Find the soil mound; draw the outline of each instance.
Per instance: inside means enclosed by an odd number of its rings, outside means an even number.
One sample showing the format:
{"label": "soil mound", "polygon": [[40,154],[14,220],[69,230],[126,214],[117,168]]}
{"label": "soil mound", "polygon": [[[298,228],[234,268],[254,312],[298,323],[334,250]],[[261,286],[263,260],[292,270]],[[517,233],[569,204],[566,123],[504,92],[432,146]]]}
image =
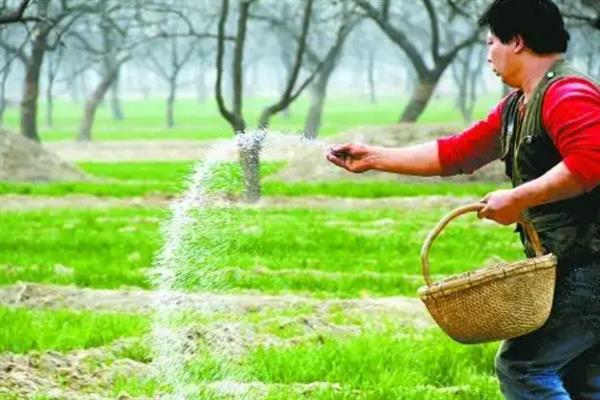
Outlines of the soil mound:
{"label": "soil mound", "polygon": [[55,155],[47,151],[39,144],[20,135],[8,132],[4,130],[0,130],[0,181],[63,181],[86,180],[86,175],[73,166],[60,159]]}
{"label": "soil mound", "polygon": [[[415,182],[450,180],[450,181],[467,182],[479,181],[484,182],[501,182],[506,181],[503,164],[498,161],[489,164],[472,174],[441,178],[437,177],[433,178],[411,177],[379,172],[370,171],[360,174],[354,174],[334,167],[326,161],[323,153],[316,148],[293,156],[283,170],[269,178],[274,180],[291,182],[302,181],[322,181],[346,179],[388,180]],[[461,131],[460,125],[421,124],[405,123],[386,126],[366,127],[356,128],[327,139],[329,143],[341,143],[356,142],[391,147],[397,147],[414,144],[421,143]]]}

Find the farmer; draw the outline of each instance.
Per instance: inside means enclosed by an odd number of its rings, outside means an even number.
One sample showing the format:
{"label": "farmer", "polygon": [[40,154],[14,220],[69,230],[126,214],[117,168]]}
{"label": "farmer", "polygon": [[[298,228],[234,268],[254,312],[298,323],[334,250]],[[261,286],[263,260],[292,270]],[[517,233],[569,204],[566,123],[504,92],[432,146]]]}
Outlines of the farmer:
{"label": "farmer", "polygon": [[[479,20],[479,25],[489,27],[487,59],[496,75],[514,89],[492,109],[488,116],[460,133],[424,144],[400,148],[385,148],[355,143],[333,146],[326,156],[330,162],[351,172],[374,170],[424,176],[470,173],[498,158],[504,161],[506,172],[513,182],[513,189],[493,191],[484,197],[485,206],[478,215],[505,225],[515,223],[522,215],[534,225],[546,251],[554,253],[558,259],[558,273],[553,308],[547,322],[535,332],[503,342],[496,357],[496,370],[504,396],[508,399],[600,399],[600,86],[577,71],[561,56],[567,49],[569,37],[559,10],[551,0],[494,0]],[[526,237],[520,232],[527,256],[534,255]]]}

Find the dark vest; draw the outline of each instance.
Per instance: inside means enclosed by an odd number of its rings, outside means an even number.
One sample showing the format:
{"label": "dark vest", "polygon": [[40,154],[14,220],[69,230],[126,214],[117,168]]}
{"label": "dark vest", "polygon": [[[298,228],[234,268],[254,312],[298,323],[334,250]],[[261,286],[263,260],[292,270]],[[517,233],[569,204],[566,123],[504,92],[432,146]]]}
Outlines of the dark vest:
{"label": "dark vest", "polygon": [[[562,158],[545,128],[542,119],[542,104],[545,92],[557,80],[566,76],[577,76],[591,80],[575,70],[567,61],[560,60],[547,72],[532,94],[523,118],[519,119],[519,103],[523,94],[520,90],[513,93],[508,98],[502,114],[501,159],[505,162],[506,172],[515,187],[540,177],[561,161]],[[560,262],[567,262],[600,257],[600,185],[591,191],[574,198],[529,208],[525,213],[525,218],[531,222],[539,234],[542,244],[546,251],[555,254]],[[528,241],[518,226],[526,253],[531,258],[534,254]]]}

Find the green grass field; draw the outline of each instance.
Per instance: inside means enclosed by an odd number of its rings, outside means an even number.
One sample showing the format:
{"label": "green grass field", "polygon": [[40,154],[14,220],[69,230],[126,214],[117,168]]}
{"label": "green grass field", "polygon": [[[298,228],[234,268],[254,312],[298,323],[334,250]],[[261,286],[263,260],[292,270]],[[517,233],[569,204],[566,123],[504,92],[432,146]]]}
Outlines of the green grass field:
{"label": "green grass field", "polygon": [[[215,210],[212,218],[222,222],[207,233],[198,228],[196,247],[213,242],[226,249],[205,262],[215,266],[226,278],[228,288],[260,290],[267,293],[300,292],[325,296],[355,297],[361,294],[384,295],[400,294],[414,296],[416,288],[421,285],[419,255],[420,246],[428,231],[441,216],[441,211],[388,210],[339,211],[300,209],[241,209],[226,211]],[[74,210],[0,212],[0,222],[5,233],[0,239],[0,246],[3,250],[0,256],[0,283],[5,284],[21,281],[73,284],[84,287],[115,288],[126,286],[149,287],[145,274],[161,242],[159,234],[160,221],[166,217],[166,211],[150,209]],[[453,224],[432,250],[431,261],[434,274],[451,274],[481,265],[491,257],[513,260],[521,256],[520,244],[510,229],[483,224],[472,217],[466,217]]]}
{"label": "green grass field", "polygon": [[65,351],[76,349],[84,349],[106,345],[111,343],[118,338],[134,336],[140,336],[148,331],[148,318],[135,315],[111,313],[75,312],[67,310],[54,310],[50,312],[42,310],[13,309],[0,307],[0,352],[26,353],[33,350],[38,351],[48,350]]}
{"label": "green grass field", "polygon": [[[213,277],[227,295],[284,296],[301,300],[272,308],[245,308],[208,314],[182,312],[181,324],[194,352],[185,365],[190,383],[198,386],[201,399],[236,399],[235,395],[216,395],[210,384],[221,381],[258,383],[259,399],[432,400],[442,399],[497,400],[501,398],[492,365],[497,344],[466,346],[451,341],[436,327],[419,327],[392,311],[382,312],[344,304],[391,296],[416,297],[416,289],[423,284],[419,253],[423,238],[450,206],[427,207],[415,202],[408,208],[317,209],[302,204],[303,196],[370,199],[440,195],[481,196],[499,186],[491,183],[411,183],[363,181],[281,182],[268,179],[263,182],[263,196],[295,197],[295,206],[215,208],[209,212],[193,211],[196,220],[186,245],[192,250],[191,269],[179,276],[185,290],[195,292],[210,286],[199,280]],[[28,283],[95,290],[151,290],[148,272],[164,240],[160,229],[169,217],[169,210],[152,206],[72,208],[0,209],[0,288]],[[70,309],[43,303],[32,309],[22,304],[0,304],[0,355],[26,357],[29,367],[67,393],[99,393],[108,398],[150,398],[175,389],[161,377],[143,373],[155,356],[149,341],[153,315],[148,313]],[[40,184],[0,182],[0,196],[12,194],[59,197],[80,194],[127,199],[154,195],[170,198],[182,193],[193,162],[87,162],[77,165],[95,179],[89,182]],[[202,138],[229,137],[229,130],[210,104],[180,101],[176,110],[177,127],[170,131],[164,128],[162,102],[127,101],[124,105],[127,120],[121,123],[110,120],[106,107],[99,110],[95,139]],[[435,243],[430,259],[435,280],[498,260],[522,259],[522,248],[512,229],[477,220],[473,215],[455,220]],[[359,101],[335,99],[328,104],[324,135],[364,124],[386,124],[395,121],[402,107],[395,99],[382,99],[376,107]],[[58,102],[54,129],[41,128],[43,140],[73,139],[79,116],[70,103]],[[210,346],[210,331],[226,339],[232,330],[218,330],[224,326],[249,332],[250,341],[232,361]],[[242,189],[241,171],[236,164],[222,164],[210,189],[238,197]],[[447,122],[458,119],[449,99],[443,99],[422,116],[424,121]],[[293,107],[291,119],[275,118],[274,129],[299,131],[307,105],[303,100]],[[11,377],[0,383],[0,399],[22,399]],[[30,399],[54,399],[52,390],[43,387],[37,391],[30,389]],[[283,163],[263,163],[260,176],[266,177],[282,169]],[[247,113],[251,121],[259,113],[262,101],[255,101]],[[16,126],[14,109],[6,115],[8,125]],[[479,115],[483,114],[490,100],[477,106]],[[223,350],[239,346],[235,336]],[[59,368],[48,367],[47,357],[56,361]]]}
{"label": "green grass field", "polygon": [[[171,129],[166,128],[164,102],[158,98],[149,100],[130,100],[123,102],[123,109],[126,120],[114,121],[107,106],[99,108],[92,133],[94,140],[150,139],[209,139],[232,137],[231,129],[218,112],[216,105],[211,99],[201,104],[193,100],[183,99],[176,102],[175,113],[176,126]],[[328,99],[325,108],[321,134],[326,136],[363,125],[387,125],[397,122],[407,100],[400,98],[381,98],[377,104],[371,104],[363,98],[334,97]],[[72,140],[76,138],[84,105],[59,100],[55,102],[53,127],[49,128],[44,125],[45,105],[41,100],[39,110],[39,131],[43,141],[56,140]],[[461,121],[460,113],[454,108],[454,98],[434,98],[418,122],[453,123]],[[290,119],[277,114],[272,120],[271,129],[283,132],[299,132],[303,130],[305,116],[309,105],[306,98],[302,98],[292,106]],[[246,100],[244,114],[250,127],[256,123],[263,107],[269,104],[269,99],[258,98]],[[486,115],[499,97],[494,94],[480,99],[474,113],[475,119]],[[5,117],[5,127],[16,129],[19,125],[18,108],[12,108],[7,111]]]}

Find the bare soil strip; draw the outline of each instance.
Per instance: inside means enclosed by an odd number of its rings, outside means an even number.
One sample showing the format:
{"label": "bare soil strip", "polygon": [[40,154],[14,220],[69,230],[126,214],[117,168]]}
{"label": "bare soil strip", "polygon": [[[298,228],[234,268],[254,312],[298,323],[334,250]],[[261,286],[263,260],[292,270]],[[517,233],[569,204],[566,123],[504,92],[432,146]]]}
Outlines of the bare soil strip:
{"label": "bare soil strip", "polygon": [[[416,299],[400,296],[381,298],[371,298],[346,300],[334,299],[322,300],[296,295],[226,294],[187,294],[181,293],[176,296],[177,308],[213,313],[230,313],[239,314],[269,309],[279,309],[307,305],[327,309],[333,306],[342,307],[347,310],[358,310],[370,313],[374,312],[393,313],[399,318],[418,326],[427,326],[432,322],[423,305]],[[155,293],[151,291],[141,290],[106,290],[25,283],[0,287],[0,305],[34,308],[45,308],[146,313],[151,312]]]}
{"label": "bare soil strip", "polygon": [[212,145],[219,141],[179,140],[119,140],[117,141],[107,141],[85,142],[67,141],[49,142],[45,143],[44,147],[64,160],[71,162],[93,161],[104,162],[161,160],[168,161],[181,161],[201,159]]}
{"label": "bare soil strip", "polygon": [[[125,394],[115,397],[105,392],[109,383],[119,378],[130,378],[137,377],[143,379],[151,376],[151,367],[147,364],[126,358],[120,358],[116,356],[121,349],[128,345],[131,339],[121,339],[108,346],[62,353],[53,351],[33,352],[26,354],[19,354],[3,353],[0,357],[0,399],[5,394],[15,396],[20,399],[42,394],[52,399],[89,400],[116,398],[121,400],[133,398]],[[141,399],[145,397],[135,397]]]}
{"label": "bare soil strip", "polygon": [[166,207],[171,199],[161,196],[135,197],[123,198],[104,197],[89,195],[42,196],[36,196],[9,194],[0,196],[0,210],[5,211],[15,211],[36,210],[48,208],[95,208],[100,209],[116,207]]}
{"label": "bare soil strip", "polygon": [[[200,160],[205,159],[208,152],[216,146],[231,141],[226,139],[218,139],[214,140],[124,140],[88,142],[61,141],[44,143],[44,147],[64,160],[71,162],[93,161],[98,162],[141,161],[177,161]],[[272,144],[266,147],[261,154],[261,159],[268,161],[287,161],[297,149],[292,145],[296,142],[291,141],[289,144],[284,142]],[[239,158],[234,146],[231,152],[223,153],[224,161],[235,161]],[[325,163],[324,157],[321,162]]]}
{"label": "bare soil strip", "polygon": [[[272,196],[263,198],[257,204],[245,205],[237,202],[239,207],[260,208],[303,208],[348,210],[359,209],[399,208],[404,209],[451,208],[477,201],[477,197],[435,196],[393,197],[373,199],[343,198],[335,198],[323,196],[307,196],[299,197]],[[97,208],[101,209],[115,207],[166,207],[172,199],[162,196],[153,196],[124,198],[104,197],[88,195],[38,196],[10,194],[0,196],[0,211],[16,211],[35,210],[49,208]]]}

